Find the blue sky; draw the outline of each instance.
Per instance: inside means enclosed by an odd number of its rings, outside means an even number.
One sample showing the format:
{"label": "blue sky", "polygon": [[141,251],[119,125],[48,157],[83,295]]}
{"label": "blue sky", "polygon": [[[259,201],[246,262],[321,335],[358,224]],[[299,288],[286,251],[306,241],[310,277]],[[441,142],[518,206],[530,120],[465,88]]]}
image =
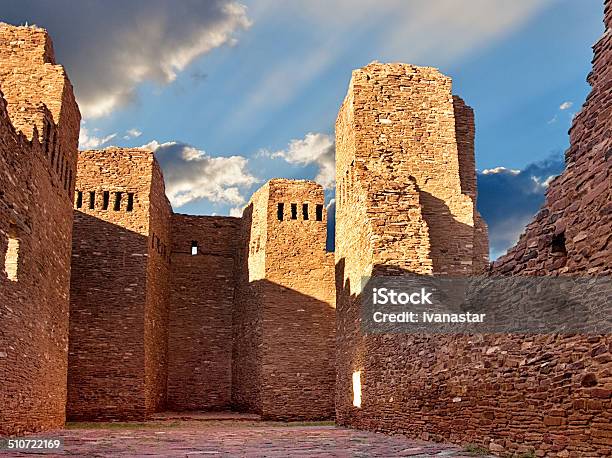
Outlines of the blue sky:
{"label": "blue sky", "polygon": [[333,131],[336,114],[347,88],[351,70],[373,61],[398,61],[437,67],[453,78],[455,92],[475,109],[477,166],[481,193],[488,192],[479,208],[490,225],[493,258],[514,242],[526,222],[541,204],[548,177],[560,172],[572,116],[579,110],[589,90],[586,80],[592,56],[591,47],[603,31],[602,0],[377,0],[311,0],[305,1],[255,0],[239,2],[224,0],[171,2],[162,0],[58,2],[1,0],[0,18],[9,23],[35,23],[51,31],[58,60],[67,67],[84,115],[82,146],[89,147],[148,145],[156,149],[166,175],[169,194],[176,211],[197,214],[235,214],[258,186],[271,177],[318,178],[326,183],[328,200],[333,198]]}

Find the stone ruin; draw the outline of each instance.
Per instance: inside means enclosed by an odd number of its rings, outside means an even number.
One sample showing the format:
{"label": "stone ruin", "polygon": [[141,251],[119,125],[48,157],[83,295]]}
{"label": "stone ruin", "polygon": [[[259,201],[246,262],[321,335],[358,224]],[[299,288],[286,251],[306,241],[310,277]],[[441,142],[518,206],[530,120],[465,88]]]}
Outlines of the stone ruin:
{"label": "stone ruin", "polygon": [[326,212],[322,187],[311,181],[272,179],[254,194],[240,218],[175,214],[165,196],[163,174],[152,152],[141,149],[110,148],[100,151],[77,151],[80,117],[68,77],[55,60],[51,40],[42,28],[0,25],[0,352],[0,436],[61,428],[66,420],[144,420],[157,410],[240,410],[279,420],[335,420],[339,425],[401,433],[426,440],[477,443],[498,454],[534,451],[537,456],[605,456],[612,444],[612,341],[609,335],[367,335],[360,326],[362,276],[413,273],[432,275],[525,275],[610,274],[612,211],[610,168],[612,129],[612,2],[605,1],[606,31],[594,48],[592,91],[571,129],[566,171],[550,184],[545,205],[510,252],[489,266],[487,228],[476,209],[473,111],[458,97],[452,95],[451,79],[430,67],[373,63],[354,72],[336,123],[336,251],[326,252]]}

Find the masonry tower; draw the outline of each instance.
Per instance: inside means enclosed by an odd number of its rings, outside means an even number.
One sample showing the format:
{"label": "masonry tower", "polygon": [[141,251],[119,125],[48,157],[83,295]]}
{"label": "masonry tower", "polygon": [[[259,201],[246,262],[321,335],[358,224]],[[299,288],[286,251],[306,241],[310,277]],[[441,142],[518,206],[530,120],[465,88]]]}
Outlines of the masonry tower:
{"label": "masonry tower", "polygon": [[170,245],[170,223],[171,207],[165,195],[162,173],[151,150],[108,148],[100,151],[83,151],[79,153],[73,244],[73,268],[70,303],[70,344],[68,388],[68,417],[75,419],[143,419],[166,403],[167,302],[169,291]]}
{"label": "masonry tower", "polygon": [[45,30],[34,27],[14,27],[0,22],[0,185],[0,435],[62,427],[65,417],[68,328],[68,306],[72,220],[72,200],[76,170],[76,159],[80,120],[80,113],[74,98],[71,84],[63,68],[56,64],[51,40]]}

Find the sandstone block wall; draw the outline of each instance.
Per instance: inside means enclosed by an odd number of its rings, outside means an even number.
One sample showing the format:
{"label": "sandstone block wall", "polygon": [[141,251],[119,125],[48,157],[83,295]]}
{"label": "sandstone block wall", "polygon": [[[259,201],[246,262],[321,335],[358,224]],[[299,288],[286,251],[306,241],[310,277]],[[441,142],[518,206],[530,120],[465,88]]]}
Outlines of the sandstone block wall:
{"label": "sandstone block wall", "polygon": [[[380,124],[373,116],[360,126],[357,120],[362,114],[357,93],[378,82],[356,80],[355,76],[337,122],[337,177],[340,197],[337,203],[337,226],[340,236],[336,241],[338,316],[338,377],[336,398],[338,423],[362,428],[405,433],[422,439],[480,444],[499,454],[534,453],[538,456],[608,456],[611,444],[610,431],[612,387],[610,377],[611,345],[610,336],[550,335],[402,336],[393,335],[363,336],[359,330],[360,308],[359,287],[352,286],[359,272],[393,272],[392,260],[376,269],[373,225],[359,224],[351,230],[350,217],[354,214],[347,199],[342,205],[344,168],[360,150],[360,136],[373,139],[379,135]],[[538,275],[589,274],[610,274],[610,251],[610,151],[611,128],[610,57],[612,50],[610,39],[611,3],[606,3],[607,31],[595,46],[594,70],[589,77],[593,90],[570,132],[571,146],[566,154],[567,170],[551,184],[544,207],[513,249],[494,264],[491,274]],[[472,166],[464,154],[473,149],[470,111],[455,97],[454,108],[462,193],[472,197]],[[483,226],[474,212],[473,271],[477,273],[485,252],[486,240]],[[377,151],[369,151],[373,164],[365,164],[370,176],[355,181],[367,184],[366,190],[376,188],[372,172],[380,161]],[[352,373],[358,371],[361,384],[361,407],[353,407]],[[404,271],[431,272],[425,262],[402,265]],[[403,257],[416,260],[424,251],[404,248]],[[412,234],[418,234],[419,212],[412,211]],[[357,220],[361,221],[368,222],[367,213],[362,211]],[[365,249],[367,254],[360,262],[356,253]],[[374,88],[372,94],[384,94],[386,89]],[[427,232],[420,231],[424,248]],[[428,224],[433,218],[423,217]]]}
{"label": "sandstone block wall", "polygon": [[172,219],[172,246],[171,291],[168,345],[168,410],[213,410],[229,409],[231,404],[232,368],[232,318],[234,302],[236,256],[240,240],[241,219],[237,218],[181,215],[176,213]]}
{"label": "sandstone block wall", "polygon": [[477,191],[474,144],[475,140],[475,129],[474,112],[459,96],[453,96],[453,105],[455,120],[455,134],[458,152],[460,181],[462,193],[469,196],[473,202],[473,218],[474,222],[472,272],[477,274],[485,271],[489,265],[489,255],[488,228],[476,207]]}
{"label": "sandstone block wall", "polygon": [[170,207],[164,195],[160,172],[152,152],[143,150],[110,148],[102,151],[82,151],[79,156],[75,204],[75,216],[73,240],[73,271],[71,283],[69,368],[68,379],[68,417],[75,419],[141,419],[165,403],[167,314],[166,301],[170,255],[169,223]]}
{"label": "sandstone block wall", "polygon": [[262,280],[265,275],[265,247],[267,239],[267,215],[270,185],[266,184],[255,192],[243,212],[236,261],[236,279],[232,325],[233,339],[232,366],[232,404],[234,409],[262,413],[262,394],[261,385],[263,333],[262,292]]}
{"label": "sandstone block wall", "polygon": [[[450,79],[434,69],[400,64],[373,64],[354,72],[347,96],[340,110],[336,125],[336,179],[337,187],[336,220],[337,363],[336,410],[339,423],[378,428],[391,424],[404,412],[399,391],[406,375],[405,359],[394,360],[387,355],[393,351],[409,353],[409,346],[402,336],[390,336],[386,339],[364,336],[360,331],[362,277],[372,275],[395,275],[405,273],[466,275],[481,269],[486,261],[486,252],[474,248],[477,242],[486,246],[486,227],[474,225],[477,218],[473,140],[473,113],[461,100],[452,96]],[[353,407],[353,373],[359,373],[363,395],[367,400],[360,409]],[[395,400],[397,407],[375,404],[372,399]]]}
{"label": "sandstone block wall", "polygon": [[145,348],[145,397],[147,413],[159,411],[165,408],[167,399],[168,359],[167,351],[168,339],[168,307],[171,291],[171,255],[172,233],[171,227],[172,209],[166,196],[164,180],[160,166],[151,153],[152,159],[151,185],[149,199],[149,235],[147,273],[146,283],[147,291],[145,310],[144,344]]}
{"label": "sandstone block wall", "polygon": [[80,115],[72,94],[72,88],[63,68],[55,63],[51,41],[44,30],[32,27],[15,27],[0,23],[0,178],[0,381],[0,435],[17,434],[60,427],[65,419],[68,326],[68,304],[72,218],[72,195]]}
{"label": "sandstone block wall", "polygon": [[[274,179],[256,193],[243,218],[202,217],[173,214],[164,195],[163,178],[152,153],[147,151],[112,148],[101,151],[80,152],[76,195],[70,330],[70,357],[68,387],[68,417],[81,420],[141,419],[151,412],[166,408],[177,410],[243,409],[262,413],[266,418],[291,419],[324,419],[333,417],[334,345],[334,288],[332,255],[325,252],[326,218],[322,188],[314,183]],[[279,217],[278,202],[286,206]]]}
{"label": "sandstone block wall", "polygon": [[[237,292],[237,311],[239,315],[235,323],[235,355],[242,354],[234,363],[234,401],[236,405],[248,407],[271,419],[325,419],[333,417],[334,351],[334,288],[332,255],[325,252],[326,234],[326,217],[322,187],[312,182],[276,179],[269,182],[256,193],[245,211],[242,254],[239,259],[242,272],[241,283]],[[250,380],[248,367],[255,369]]]}

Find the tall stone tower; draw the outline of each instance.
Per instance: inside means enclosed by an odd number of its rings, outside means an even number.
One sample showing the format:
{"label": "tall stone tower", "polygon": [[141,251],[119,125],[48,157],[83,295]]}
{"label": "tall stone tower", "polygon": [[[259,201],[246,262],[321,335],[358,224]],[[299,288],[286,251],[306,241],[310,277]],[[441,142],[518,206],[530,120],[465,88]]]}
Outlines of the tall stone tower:
{"label": "tall stone tower", "polygon": [[[433,68],[399,64],[373,63],[354,72],[336,123],[336,262],[338,369],[336,396],[337,415],[340,423],[373,421],[377,413],[389,408],[384,405],[385,399],[401,399],[395,379],[407,370],[392,354],[409,351],[410,341],[402,336],[375,337],[363,335],[360,328],[362,277],[373,275],[396,275],[404,273],[447,275],[469,275],[481,272],[488,261],[487,229],[476,210],[476,184],[474,154],[474,123],[472,110],[451,93],[451,79]],[[356,389],[362,389],[370,402],[362,409],[355,409],[353,404]]]}
{"label": "tall stone tower", "polygon": [[171,240],[170,233],[171,207],[165,195],[163,176],[152,152],[148,150],[110,148],[100,151],[83,151],[79,153],[73,241],[73,270],[70,301],[70,336],[67,410],[69,418],[85,420],[92,419],[140,419],[164,405],[166,396],[167,306]]}
{"label": "tall stone tower", "polygon": [[233,401],[236,407],[255,411],[270,419],[321,419],[333,417],[334,354],[335,311],[333,254],[326,252],[326,212],[322,187],[314,182],[277,179],[270,181],[254,194],[243,215],[242,249],[238,257],[238,280],[234,316]]}
{"label": "tall stone tower", "polygon": [[68,306],[72,220],[72,200],[75,177],[80,115],[66,72],[55,61],[52,43],[46,31],[35,27],[16,27],[0,23],[0,327],[0,436],[61,427],[65,419],[68,330]]}

